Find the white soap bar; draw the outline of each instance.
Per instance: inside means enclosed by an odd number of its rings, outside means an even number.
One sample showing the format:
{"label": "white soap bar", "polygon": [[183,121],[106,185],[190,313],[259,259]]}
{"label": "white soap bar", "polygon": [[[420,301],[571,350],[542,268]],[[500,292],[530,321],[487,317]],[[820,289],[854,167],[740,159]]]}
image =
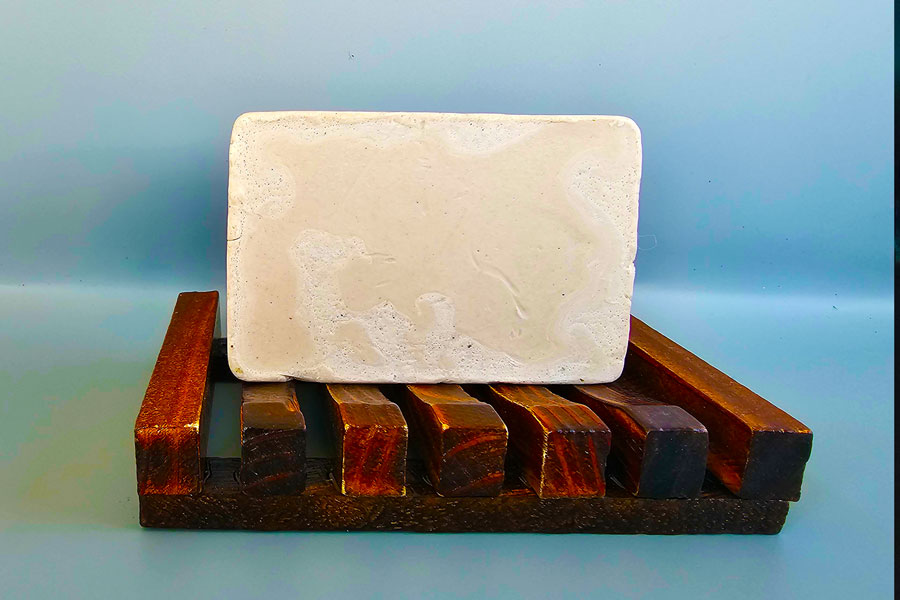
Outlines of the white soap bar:
{"label": "white soap bar", "polygon": [[291,378],[328,382],[417,382],[599,383],[615,380],[621,373],[627,345],[636,248],[641,152],[640,130],[629,118],[602,116],[533,116],[421,113],[271,112],[243,114],[234,125],[229,156],[227,271],[227,324],[229,365],[237,377],[246,381],[283,381]]}

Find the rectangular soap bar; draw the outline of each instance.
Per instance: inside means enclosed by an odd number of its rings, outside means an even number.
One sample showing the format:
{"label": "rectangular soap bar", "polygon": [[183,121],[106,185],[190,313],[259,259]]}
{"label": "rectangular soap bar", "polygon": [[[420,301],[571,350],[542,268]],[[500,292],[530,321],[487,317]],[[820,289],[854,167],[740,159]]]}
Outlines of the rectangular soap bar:
{"label": "rectangular soap bar", "polygon": [[234,123],[229,156],[227,272],[228,359],[234,374],[245,381],[406,382],[604,383],[620,376],[627,346],[636,248],[641,155],[640,131],[630,118],[606,116],[529,116],[474,114],[324,112],[245,113]]}

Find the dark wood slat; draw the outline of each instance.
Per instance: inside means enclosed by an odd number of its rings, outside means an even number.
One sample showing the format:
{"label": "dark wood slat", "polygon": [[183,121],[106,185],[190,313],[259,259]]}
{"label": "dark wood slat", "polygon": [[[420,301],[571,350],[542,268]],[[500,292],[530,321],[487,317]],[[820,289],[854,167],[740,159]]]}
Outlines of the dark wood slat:
{"label": "dark wood slat", "polygon": [[639,497],[654,498],[688,498],[698,496],[705,477],[708,448],[708,432],[702,424],[680,407],[665,404],[649,397],[641,388],[638,382],[629,381],[624,378],[607,385],[565,386],[560,389],[561,394],[574,401],[585,404],[609,426],[612,432],[610,467],[616,466],[617,475],[628,490]]}
{"label": "dark wood slat", "polygon": [[637,498],[612,486],[607,497],[541,499],[517,481],[511,479],[499,497],[440,498],[411,471],[408,494],[403,497],[347,497],[338,493],[327,477],[332,465],[327,460],[309,459],[307,490],[299,495],[252,497],[242,494],[233,474],[240,464],[237,459],[210,459],[210,475],[201,494],[180,496],[148,495],[140,497],[141,524],[146,527],[206,529],[297,530],[403,530],[425,532],[461,532],[480,531],[503,532],[653,534],[774,534],[781,530],[790,505],[787,501],[738,499],[726,492],[690,499],[651,499]]}
{"label": "dark wood slat", "polygon": [[436,492],[443,496],[496,496],[502,488],[508,434],[506,427],[493,407],[470,396],[459,385],[411,385],[400,388],[397,398],[423,450],[430,480]]}
{"label": "dark wood slat", "polygon": [[[209,383],[212,377],[232,378],[222,369],[224,353],[209,347],[215,333],[217,293],[186,293],[180,297],[135,427],[141,524],[150,527],[292,530],[337,530],[356,529],[430,531],[509,531],[678,534],[683,533],[777,533],[783,525],[789,505],[786,499],[737,498],[710,475],[704,483],[700,498],[678,499],[636,498],[610,479],[606,497],[540,498],[518,479],[518,469],[509,470],[499,497],[441,497],[425,479],[425,465],[413,460],[405,473],[406,496],[345,496],[335,487],[331,460],[306,459],[307,485],[303,493],[255,496],[246,494],[239,479],[240,459],[203,458]],[[622,385],[636,376],[650,398],[672,398],[661,393],[672,390],[710,395],[734,383],[689,353],[688,358],[702,363],[694,370],[676,368],[668,355],[654,361],[648,357],[659,355],[635,344],[641,332],[635,326],[624,379],[610,386],[634,397],[634,390],[620,390]],[[725,429],[747,427],[749,441],[748,463],[759,460],[756,445],[770,443],[766,433],[789,434],[784,447],[791,448],[799,435],[811,443],[811,434],[800,424],[765,402],[743,402],[738,409],[704,399],[698,410],[722,411]],[[758,423],[781,420],[784,426],[776,432],[761,428]],[[364,422],[378,421],[375,410],[363,408]],[[742,474],[745,495],[752,474]],[[204,300],[213,299],[210,310],[203,310]],[[779,452],[768,457],[777,468]],[[355,411],[334,407],[341,415]],[[343,440],[345,431],[342,420],[339,437]],[[357,442],[357,451],[370,446]],[[638,350],[647,355],[633,359]],[[736,418],[742,427],[731,424]]]}
{"label": "dark wood slat", "polygon": [[602,496],[605,491],[605,465],[610,446],[610,430],[596,415],[583,405],[571,402],[540,386],[496,384],[469,388],[481,399],[493,405],[509,429],[509,452],[521,467],[528,482],[540,498]]}
{"label": "dark wood slat", "polygon": [[354,496],[390,496],[403,495],[405,491],[406,461],[408,434],[407,424],[398,406],[389,400],[373,385],[352,385],[330,384],[326,386],[331,401],[338,458],[335,475],[342,494]]}
{"label": "dark wood slat", "polygon": [[812,432],[803,424],[731,378],[632,316],[630,340],[625,365],[626,376],[640,381],[650,389],[655,397],[682,407],[703,423],[709,431],[709,449],[708,468],[737,496],[748,498],[799,500],[803,472],[812,447]]}
{"label": "dark wood slat", "polygon": [[217,324],[218,292],[188,292],[179,294],[173,314],[136,421],[134,430],[138,494],[187,494],[200,492],[203,474],[203,455],[207,428],[206,415],[210,387],[208,375],[212,342]]}
{"label": "dark wood slat", "polygon": [[306,423],[298,403],[293,382],[281,383],[245,383],[242,387],[241,422],[241,463],[240,478],[244,492],[254,495],[272,495],[298,493],[304,489],[306,477]]}

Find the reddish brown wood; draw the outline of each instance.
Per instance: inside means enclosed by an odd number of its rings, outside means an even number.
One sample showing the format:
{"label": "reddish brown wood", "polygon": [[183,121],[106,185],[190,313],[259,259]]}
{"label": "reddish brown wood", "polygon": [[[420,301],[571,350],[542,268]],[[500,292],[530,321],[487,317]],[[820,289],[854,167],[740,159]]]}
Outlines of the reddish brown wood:
{"label": "reddish brown wood", "polygon": [[244,383],[242,390],[241,421],[241,463],[240,478],[244,492],[254,495],[272,495],[298,493],[304,489],[306,477],[306,423],[298,403],[293,382],[280,383]]}
{"label": "reddish brown wood", "polygon": [[[339,430],[340,446],[356,429],[354,423],[371,425],[373,439],[392,429],[402,438],[402,451],[392,451],[399,443],[388,442],[388,451],[368,460],[375,466],[356,469],[365,478],[381,468],[409,482],[406,496],[345,496],[331,484],[334,469],[330,460],[307,459],[308,482],[303,493],[251,496],[241,487],[239,459],[202,458],[208,379],[216,376],[231,380],[221,354],[210,350],[208,343],[215,329],[216,293],[189,293],[180,296],[135,428],[141,524],[148,527],[274,529],[363,529],[433,531],[504,531],[626,533],[778,533],[789,508],[785,499],[737,498],[711,478],[707,478],[700,498],[678,499],[635,498],[610,480],[607,496],[540,498],[517,481],[519,459],[514,428],[506,481],[499,497],[440,497],[424,480],[425,466],[413,461],[402,475],[397,475],[395,456],[405,457],[406,429],[398,409],[365,407],[359,404],[384,405],[385,399],[360,390],[372,386],[330,386]],[[678,346],[657,349],[642,340],[639,322],[634,331],[624,380],[647,384],[647,395],[671,402],[673,389],[684,407],[687,395],[698,414],[711,414],[718,430],[735,431],[734,438],[740,440],[742,427],[749,431],[748,467],[755,464],[761,473],[790,472],[793,459],[802,458],[800,472],[808,454],[811,435],[805,427],[735,383]],[[508,405],[515,429],[530,432],[524,439],[542,437],[545,427],[536,415],[547,411],[542,402],[513,402],[501,396],[496,405]],[[539,452],[548,462],[554,460],[551,431]],[[358,438],[348,454],[358,457],[373,446]],[[552,409],[550,422],[581,421]],[[744,471],[742,492],[746,495],[755,476]],[[760,427],[760,423],[779,422],[781,429],[774,431]],[[496,396],[498,390],[520,386],[496,386],[485,395]],[[772,439],[784,438],[782,446],[771,446]],[[574,462],[582,467],[590,451]],[[350,388],[349,401],[340,388]],[[341,474],[344,456],[336,467]],[[723,399],[722,388],[732,393]],[[546,390],[536,395],[546,399]]]}
{"label": "reddish brown wood", "polygon": [[212,342],[216,326],[218,302],[218,291],[206,292],[188,292],[179,294],[172,317],[135,424],[134,431],[138,490],[139,494],[190,494],[201,490],[207,401],[209,393],[208,371]]}
{"label": "reddish brown wood", "polygon": [[812,433],[805,425],[637,319],[632,316],[630,341],[625,366],[626,376],[640,381],[651,389],[654,396],[682,407],[703,423],[709,431],[709,449],[708,468],[736,495],[746,498],[795,500],[799,498],[803,472],[811,451]]}
{"label": "reddish brown wood", "polygon": [[342,493],[355,496],[382,495],[403,495],[405,491],[406,461],[408,434],[407,424],[398,406],[389,400],[374,385],[352,385],[330,384],[325,387],[330,398],[334,422],[337,456],[335,477]]}
{"label": "reddish brown wood", "polygon": [[602,496],[605,491],[604,468],[610,447],[610,430],[596,415],[583,405],[571,402],[540,386],[496,384],[484,387],[471,388],[479,397],[494,406],[509,429],[510,453],[521,466],[527,480],[540,498]]}
{"label": "reddish brown wood", "polygon": [[703,425],[680,407],[665,404],[649,397],[637,383],[623,378],[611,384],[564,387],[560,392],[571,400],[585,404],[609,426],[612,432],[610,467],[628,490],[637,496],[649,498],[686,498],[698,496],[705,476],[708,447],[708,433]]}
{"label": "reddish brown wood", "polygon": [[504,477],[504,464],[508,436],[506,427],[493,407],[470,396],[459,385],[411,385],[404,387],[398,398],[422,447],[430,480],[436,492],[443,496],[494,496],[500,493]]}

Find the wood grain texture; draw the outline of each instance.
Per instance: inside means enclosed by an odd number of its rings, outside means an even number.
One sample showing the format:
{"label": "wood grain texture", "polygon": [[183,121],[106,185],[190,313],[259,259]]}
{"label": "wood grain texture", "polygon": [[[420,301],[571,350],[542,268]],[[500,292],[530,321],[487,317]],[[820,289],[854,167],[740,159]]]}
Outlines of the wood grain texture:
{"label": "wood grain texture", "polygon": [[650,389],[655,397],[682,407],[703,423],[709,431],[709,449],[708,468],[736,495],[747,498],[799,500],[804,468],[811,452],[812,433],[804,424],[632,316],[630,341],[625,364],[625,376],[640,381]]}
{"label": "wood grain texture", "polygon": [[639,383],[623,378],[614,383],[606,385],[564,386],[559,392],[569,399],[586,405],[611,428],[612,440],[609,467],[630,492],[640,497],[653,498],[688,498],[698,496],[705,477],[708,448],[708,432],[702,424],[680,407],[665,404],[649,397],[642,389]]}
{"label": "wood grain texture", "polygon": [[298,403],[293,382],[279,383],[246,383],[242,386],[241,423],[241,462],[240,479],[244,492],[254,495],[272,495],[298,493],[304,489],[306,477],[306,423]]}
{"label": "wood grain texture", "polygon": [[[568,431],[562,424],[575,420],[570,410],[546,409],[562,400],[541,388],[529,389],[514,403],[504,396],[494,405],[507,407],[510,445],[503,487],[497,497],[446,497],[436,494],[429,481],[434,479],[423,462],[405,461],[407,433],[402,413],[371,386],[328,386],[342,455],[338,465],[327,459],[306,459],[307,483],[305,490],[275,495],[249,495],[240,480],[240,459],[203,458],[211,378],[234,381],[225,361],[224,340],[214,341],[218,297],[215,292],[180,295],[135,426],[135,437],[141,525],[152,527],[282,530],[403,530],[429,532],[492,531],[682,534],[687,533],[777,533],[785,522],[789,495],[776,490],[794,490],[796,499],[812,435],[803,425],[640,322],[634,323],[624,378],[610,386],[637,408],[660,400],[680,406],[707,424],[711,446],[718,442],[718,453],[710,453],[710,467],[740,498],[710,475],[704,482],[700,497],[683,499],[636,498],[614,479],[607,483],[606,496],[538,497],[531,489],[535,484],[521,481],[515,430],[527,431],[522,440],[545,437],[548,443],[538,448],[543,459],[555,460],[550,431]],[[349,431],[349,456],[356,458],[348,480],[364,486],[376,479],[375,494],[385,491],[384,480],[403,481],[406,495],[343,495],[333,482],[342,482],[343,448]],[[521,396],[531,386],[475,386],[469,393]],[[568,472],[560,478],[567,482],[585,478],[585,474]],[[577,444],[574,451],[562,451],[563,457],[579,455]],[[755,496],[762,487],[774,497]],[[580,470],[592,461],[574,460]],[[600,421],[588,407],[580,406],[590,417]],[[606,455],[591,443],[595,456]]]}
{"label": "wood grain texture", "polygon": [[217,322],[218,292],[188,292],[179,294],[172,317],[146,391],[134,428],[138,494],[188,494],[200,492],[203,474],[203,456],[206,431],[206,414],[209,392],[209,369],[211,348]]}
{"label": "wood grain texture", "polygon": [[140,497],[141,524],[146,527],[202,529],[301,530],[366,530],[436,532],[509,531],[551,533],[668,534],[774,534],[780,532],[788,511],[789,502],[774,500],[748,500],[736,498],[722,488],[711,490],[701,498],[664,500],[637,498],[613,485],[606,497],[541,499],[516,479],[510,478],[499,497],[471,497],[447,498],[436,495],[424,479],[424,467],[411,462],[407,495],[402,497],[375,496],[365,497],[346,497],[337,492],[328,478],[331,462],[321,459],[309,459],[307,490],[299,495],[252,497],[242,494],[234,476],[240,462],[235,459],[209,459],[210,473],[202,494],[181,496],[149,495]]}
{"label": "wood grain texture", "polygon": [[596,415],[583,405],[571,402],[540,386],[497,384],[468,388],[481,399],[494,406],[509,430],[509,451],[512,457],[521,467],[527,481],[540,498],[602,496],[605,491],[605,466],[610,447],[610,430]]}
{"label": "wood grain texture", "polygon": [[493,407],[470,396],[459,385],[412,385],[400,387],[397,398],[423,451],[429,477],[436,492],[443,496],[496,496],[500,492],[503,482],[508,433],[506,427]]}
{"label": "wood grain texture", "polygon": [[335,478],[343,494],[353,496],[398,496],[405,494],[406,461],[408,438],[407,424],[398,406],[389,400],[373,385],[328,384],[326,388],[331,404],[338,460],[336,465]]}

